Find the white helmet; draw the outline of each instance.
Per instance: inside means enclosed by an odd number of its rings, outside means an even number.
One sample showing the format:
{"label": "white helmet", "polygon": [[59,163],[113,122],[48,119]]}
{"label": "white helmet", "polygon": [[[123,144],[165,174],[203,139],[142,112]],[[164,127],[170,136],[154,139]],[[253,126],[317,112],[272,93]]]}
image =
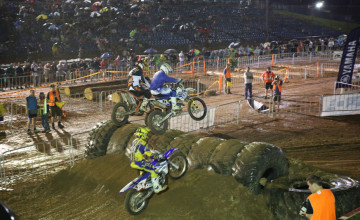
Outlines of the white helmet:
{"label": "white helmet", "polygon": [[160,70],[161,70],[167,75],[172,72],[173,72],[173,70],[171,66],[169,64],[165,63],[161,65]]}

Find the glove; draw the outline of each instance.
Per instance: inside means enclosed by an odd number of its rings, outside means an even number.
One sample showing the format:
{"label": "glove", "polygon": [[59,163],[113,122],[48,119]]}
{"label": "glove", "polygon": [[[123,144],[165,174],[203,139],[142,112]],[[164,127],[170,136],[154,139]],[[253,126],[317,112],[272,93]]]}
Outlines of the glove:
{"label": "glove", "polygon": [[177,84],[181,84],[183,81],[183,79],[180,79],[177,83]]}

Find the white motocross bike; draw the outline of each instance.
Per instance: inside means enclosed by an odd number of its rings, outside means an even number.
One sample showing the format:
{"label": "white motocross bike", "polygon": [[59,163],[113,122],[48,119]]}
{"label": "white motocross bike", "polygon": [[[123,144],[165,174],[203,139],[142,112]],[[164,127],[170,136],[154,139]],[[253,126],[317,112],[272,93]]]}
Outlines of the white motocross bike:
{"label": "white motocross bike", "polygon": [[[159,97],[155,96],[155,103],[153,104],[154,108],[146,115],[145,120],[146,125],[150,128],[153,133],[158,134],[162,134],[167,130],[168,126],[168,119],[176,116],[182,114],[182,108],[176,111],[172,110],[171,103],[167,97],[166,99]],[[199,121],[204,119],[207,113],[207,107],[205,103],[202,99],[198,97],[193,97],[189,95],[195,93],[195,90],[192,88],[185,88],[182,83],[176,83],[174,84],[169,84],[172,90],[176,91],[177,105],[187,105],[187,110],[190,116],[194,120]]]}
{"label": "white motocross bike", "polygon": [[[123,193],[130,190],[127,194],[125,200],[125,207],[130,214],[135,215],[139,214],[147,208],[148,201],[151,196],[154,192],[153,189],[153,185],[151,181],[151,177],[149,172],[144,172],[140,176],[136,178],[121,189],[119,193]],[[172,148],[164,153],[164,160],[154,160],[151,162],[154,166],[158,170],[160,179],[160,184],[164,185],[166,181],[166,177],[167,173],[172,179],[179,179],[186,173],[187,169],[187,161],[185,155],[176,148]]]}

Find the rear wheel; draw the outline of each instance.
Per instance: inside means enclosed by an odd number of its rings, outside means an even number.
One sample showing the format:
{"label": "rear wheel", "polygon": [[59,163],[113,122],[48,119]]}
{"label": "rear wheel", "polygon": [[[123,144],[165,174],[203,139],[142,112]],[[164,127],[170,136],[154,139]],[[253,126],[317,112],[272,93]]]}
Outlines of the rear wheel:
{"label": "rear wheel", "polygon": [[[178,179],[180,178],[186,173],[187,169],[187,160],[183,153],[181,152],[177,152],[173,154],[172,154],[168,160],[169,162],[169,176],[173,179]],[[177,169],[174,165],[178,166],[178,168]]]}
{"label": "rear wheel", "polygon": [[118,126],[121,126],[127,123],[128,122],[129,114],[128,115],[129,110],[128,106],[124,103],[123,102],[119,102],[113,107],[112,111],[111,118],[114,124]]}
{"label": "rear wheel", "polygon": [[148,115],[147,120],[147,125],[153,133],[158,134],[160,134],[165,133],[168,127],[168,120],[163,121],[165,122],[160,123],[161,120],[166,116],[162,111],[158,110],[154,110]]}
{"label": "rear wheel", "polygon": [[188,103],[188,112],[190,116],[193,120],[199,121],[205,118],[205,117],[207,113],[207,108],[205,102],[201,99],[197,97],[192,97]]}
{"label": "rear wheel", "polygon": [[129,213],[133,215],[137,215],[144,211],[147,206],[148,202],[148,199],[145,199],[143,202],[139,203],[140,200],[146,195],[146,191],[138,191],[134,189],[131,189],[126,196],[125,203],[125,207]]}

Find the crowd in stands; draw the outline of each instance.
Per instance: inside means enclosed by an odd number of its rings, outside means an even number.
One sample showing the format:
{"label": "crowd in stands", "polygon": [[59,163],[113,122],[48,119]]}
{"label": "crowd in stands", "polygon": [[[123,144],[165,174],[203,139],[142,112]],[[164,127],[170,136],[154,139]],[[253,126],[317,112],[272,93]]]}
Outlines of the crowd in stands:
{"label": "crowd in stands", "polygon": [[[79,58],[83,58],[84,52],[91,51],[120,53],[128,48],[167,47],[176,47],[181,48],[191,45],[208,45],[212,43],[231,42],[237,41],[257,43],[266,42],[264,10],[252,6],[250,1],[240,1],[240,4],[231,3],[195,3],[191,1],[148,1],[130,4],[128,1],[110,0],[99,1],[91,0],[76,1],[72,0],[24,0],[19,1],[4,1],[0,3],[1,20],[0,25],[1,30],[0,37],[0,55],[12,55],[27,54],[30,61],[35,60],[45,53],[52,54],[54,59],[61,59],[63,53],[76,52]],[[324,27],[307,23],[279,15],[271,16],[268,39],[277,41],[294,38],[303,38],[309,36],[339,36],[340,32]]]}

